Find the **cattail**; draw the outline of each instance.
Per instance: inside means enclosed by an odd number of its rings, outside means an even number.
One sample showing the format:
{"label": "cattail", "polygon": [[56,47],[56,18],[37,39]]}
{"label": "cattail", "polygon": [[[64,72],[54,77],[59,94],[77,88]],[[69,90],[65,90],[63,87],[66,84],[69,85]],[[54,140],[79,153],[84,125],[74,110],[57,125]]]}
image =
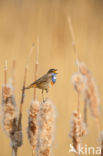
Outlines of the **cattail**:
{"label": "cattail", "polygon": [[81,115],[82,114],[80,114],[76,111],[74,111],[72,115],[71,125],[71,129],[70,134],[69,134],[72,139],[73,145],[73,146],[78,153],[78,149],[80,143],[81,145],[81,137],[85,136],[86,134],[86,130],[85,125],[82,120]]}
{"label": "cattail", "polygon": [[29,110],[28,123],[28,127],[27,131],[28,139],[33,149],[33,153],[37,144],[37,139],[38,129],[38,125],[37,120],[39,109],[40,105],[39,107],[39,102],[36,100],[32,100]]}
{"label": "cattail", "polygon": [[[35,150],[37,146],[37,142],[38,130],[38,114],[40,109],[40,105],[39,101],[35,100],[37,99],[36,92],[36,88],[34,88],[33,97],[33,99],[30,105],[28,119],[28,126],[27,131],[28,139],[32,147],[32,155],[34,156],[35,154]],[[37,39],[37,47],[36,52],[35,65],[34,80],[34,82],[37,78],[38,74],[38,70],[39,60],[38,62],[39,56],[39,39]]]}
{"label": "cattail", "polygon": [[5,133],[9,136],[11,135],[13,128],[13,121],[16,119],[17,115],[16,108],[16,104],[15,99],[13,93],[13,89],[12,85],[5,85],[4,87],[3,85],[2,92],[2,101],[3,115],[3,126]]}
{"label": "cattail", "polygon": [[94,117],[99,117],[100,113],[100,98],[99,98],[97,86],[92,75],[87,67],[84,62],[79,62],[81,61],[77,60],[77,64],[79,69],[79,72],[87,79],[86,83],[86,87],[84,93],[84,99],[87,104],[89,104],[92,114]]}
{"label": "cattail", "polygon": [[82,93],[86,86],[86,81],[85,77],[84,77],[78,72],[74,73],[72,76],[72,80],[74,87],[77,92]]}
{"label": "cattail", "polygon": [[[14,93],[14,88],[12,84],[12,83],[7,84],[7,61],[5,61],[4,76],[4,83],[5,83],[3,87],[2,88],[2,103],[3,119],[3,128],[6,134],[9,136],[11,144],[12,150],[12,155],[15,156],[17,155],[17,148],[22,145],[22,139],[21,126],[19,130],[18,129],[18,122],[17,111],[15,98]],[[13,74],[11,79],[13,80],[14,83],[14,78]]]}
{"label": "cattail", "polygon": [[13,156],[17,154],[17,148],[22,145],[22,134],[20,129],[18,132],[17,127],[17,111],[15,99],[13,91],[13,89],[12,85],[8,84],[6,85],[4,85],[2,89],[2,101],[3,117],[3,128],[5,132],[9,137],[11,142],[11,144],[13,151]]}
{"label": "cattail", "polygon": [[85,88],[86,83],[84,82],[86,81],[84,76],[81,75],[81,73],[77,72],[72,75],[72,80],[74,87],[74,88],[76,91],[78,95],[77,109],[78,113],[80,112],[80,94],[83,93],[83,92]]}
{"label": "cattail", "polygon": [[41,103],[40,113],[39,116],[38,120],[39,124],[38,122],[39,127],[38,138],[37,153],[38,156],[50,156],[51,154],[51,150],[53,139],[54,132],[55,120],[55,108],[53,104],[50,100],[47,99],[47,100]]}

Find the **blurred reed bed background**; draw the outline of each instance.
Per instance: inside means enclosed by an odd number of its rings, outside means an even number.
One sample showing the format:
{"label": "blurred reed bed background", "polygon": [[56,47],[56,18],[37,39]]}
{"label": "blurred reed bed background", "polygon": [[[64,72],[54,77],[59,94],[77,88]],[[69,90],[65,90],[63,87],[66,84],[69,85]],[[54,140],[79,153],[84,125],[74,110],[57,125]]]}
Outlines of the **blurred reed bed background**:
{"label": "blurred reed bed background", "polygon": [[[96,83],[99,89],[100,96],[101,110],[103,101],[102,97],[103,91],[102,83],[103,77],[102,71],[101,69],[103,65],[102,57],[103,57],[102,51],[103,39],[102,40],[103,24],[102,19],[103,13],[102,4],[103,6],[103,1],[91,0],[92,1],[87,0],[81,1],[83,0],[73,1],[71,0],[67,1],[57,0],[53,1],[45,0],[40,0],[20,1],[14,0],[16,1],[1,0],[0,3],[0,52],[1,55],[0,60],[0,82],[1,90],[2,92],[2,86],[4,82],[4,62],[7,58],[8,64],[8,72],[7,77],[9,78],[11,75],[12,60],[15,59],[16,60],[15,79],[15,86],[14,88],[16,104],[17,108],[19,109],[21,97],[21,91],[23,83],[24,73],[25,66],[28,54],[31,48],[33,41],[34,43],[39,35],[39,49],[40,53],[39,58],[39,68],[38,77],[45,73],[49,68],[57,68],[59,72],[56,85],[51,89],[48,96],[52,99],[53,103],[56,105],[57,115],[55,142],[53,148],[53,155],[57,156],[75,155],[69,152],[69,144],[73,142],[68,136],[70,129],[70,125],[69,123],[73,112],[77,107],[77,94],[73,89],[71,77],[75,71],[77,73],[77,68],[75,64],[75,57],[72,46],[71,34],[68,28],[68,23],[67,19],[70,15],[72,22],[76,38],[76,44],[80,59],[84,61],[92,73],[96,80]],[[28,111],[31,102],[34,96],[33,90],[31,90],[26,92],[26,95],[23,107],[22,127],[23,135],[24,142],[22,147],[18,151],[18,156],[28,155],[32,155],[31,147],[28,141],[27,135],[28,117]],[[82,139],[83,144],[88,143],[88,146],[97,146],[98,135],[94,118],[92,118],[89,109],[87,118],[88,124],[88,135]],[[11,155],[11,150],[9,146],[9,140],[7,136],[2,132],[2,126],[0,126],[0,156]],[[34,47],[32,56],[28,63],[29,68],[28,68],[26,84],[28,84],[34,80],[35,59],[36,55],[36,48]],[[84,100],[80,96],[80,110],[83,119]],[[39,101],[43,101],[40,92],[37,90],[37,96]],[[101,130],[103,126],[102,119],[102,114],[101,112],[100,120],[100,124]],[[0,121],[3,115],[0,114]],[[13,105],[13,109],[15,109],[15,105]],[[3,96],[1,91],[0,95]],[[95,111],[91,109],[92,112]],[[102,139],[101,142],[102,145]]]}

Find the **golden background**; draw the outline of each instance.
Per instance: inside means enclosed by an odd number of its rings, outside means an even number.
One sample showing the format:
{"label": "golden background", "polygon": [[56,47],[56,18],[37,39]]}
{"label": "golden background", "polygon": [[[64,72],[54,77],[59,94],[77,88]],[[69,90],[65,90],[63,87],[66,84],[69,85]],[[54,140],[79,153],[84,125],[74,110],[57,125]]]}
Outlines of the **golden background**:
{"label": "golden background", "polygon": [[[75,154],[68,153],[71,140],[68,136],[70,129],[70,121],[72,113],[76,108],[77,104],[77,95],[73,88],[71,77],[74,72],[77,71],[72,45],[71,37],[70,32],[68,26],[67,17],[71,15],[71,18],[76,38],[77,43],[77,47],[79,54],[80,58],[87,64],[89,68],[92,72],[95,78],[98,85],[101,99],[101,110],[103,100],[102,96],[103,92],[103,84],[102,86],[103,76],[102,70],[103,64],[103,1],[101,0],[27,0],[0,0],[0,88],[4,81],[4,62],[6,58],[8,62],[8,80],[11,75],[12,60],[16,58],[16,66],[15,89],[15,93],[18,107],[19,107],[21,95],[21,90],[23,81],[24,71],[25,64],[28,57],[29,52],[33,42],[36,42],[38,35],[40,43],[39,68],[39,76],[47,72],[48,68],[57,68],[59,72],[56,85],[52,88],[51,88],[48,96],[53,102],[56,106],[57,110],[57,116],[56,129],[55,140],[53,148],[53,156],[71,156]],[[18,156],[27,156],[31,155],[31,147],[28,141],[26,133],[27,125],[28,109],[33,96],[33,89],[26,91],[25,103],[23,109],[23,131],[24,141],[23,145],[18,152]],[[95,122],[89,111],[88,118],[88,135],[83,139],[83,143],[87,144],[89,146],[97,146],[98,135]],[[0,129],[0,156],[11,156],[11,149],[9,145],[9,139],[2,130],[2,123]],[[27,84],[31,83],[34,78],[34,70],[35,56],[36,48],[34,48],[32,56],[29,62],[28,74],[27,79]],[[41,95],[38,89],[38,99],[41,100]],[[83,112],[83,105],[81,101],[81,112]],[[103,119],[101,114],[101,127],[103,126],[102,121]],[[2,114],[1,112],[0,117],[2,119]]]}

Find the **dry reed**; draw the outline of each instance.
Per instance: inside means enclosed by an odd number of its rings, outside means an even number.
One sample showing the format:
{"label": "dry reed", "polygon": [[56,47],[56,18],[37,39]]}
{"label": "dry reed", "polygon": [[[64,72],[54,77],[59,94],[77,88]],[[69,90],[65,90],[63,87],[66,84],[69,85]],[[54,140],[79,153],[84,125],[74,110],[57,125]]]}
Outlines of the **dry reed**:
{"label": "dry reed", "polygon": [[55,123],[55,119],[56,115],[55,108],[53,104],[50,100],[47,99],[47,100],[41,103],[41,106],[39,115],[38,120],[39,126],[38,139],[37,137],[38,141],[37,148],[36,153],[37,151],[37,156],[50,156],[51,154],[52,148],[51,150],[53,139],[54,131]]}

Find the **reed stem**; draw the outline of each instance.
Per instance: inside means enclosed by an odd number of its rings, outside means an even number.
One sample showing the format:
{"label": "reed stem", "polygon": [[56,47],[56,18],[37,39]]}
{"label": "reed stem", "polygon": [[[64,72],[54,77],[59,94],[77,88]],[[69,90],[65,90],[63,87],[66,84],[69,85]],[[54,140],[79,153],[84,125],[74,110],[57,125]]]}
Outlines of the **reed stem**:
{"label": "reed stem", "polygon": [[5,64],[4,71],[4,83],[6,86],[7,82],[7,60],[5,60]]}
{"label": "reed stem", "polygon": [[96,124],[98,135],[99,137],[101,129],[100,126],[99,118],[95,118]]}
{"label": "reed stem", "polygon": [[79,115],[80,111],[80,92],[76,93],[78,94],[78,98],[77,107],[77,111]]}
{"label": "reed stem", "polygon": [[15,84],[15,72],[16,60],[13,60],[12,63],[12,72],[11,70],[12,76],[11,76],[13,87]]}
{"label": "reed stem", "polygon": [[[36,54],[35,65],[35,69],[34,78],[34,82],[37,78],[38,74],[38,68],[39,60],[38,62],[39,54],[39,39],[37,37],[37,45]],[[34,101],[36,98],[36,88],[34,88]]]}
{"label": "reed stem", "polygon": [[74,52],[76,59],[77,61],[78,59],[78,54],[77,50],[75,37],[72,24],[71,19],[72,18],[68,17],[68,21],[69,29],[71,34],[72,40],[72,44]]}
{"label": "reed stem", "polygon": [[25,87],[27,75],[28,64],[27,66],[26,64],[24,74],[24,78],[22,90],[21,100],[19,112],[18,126],[18,130],[20,130],[21,126],[22,113],[23,107],[22,109],[24,100],[25,92]]}
{"label": "reed stem", "polygon": [[35,156],[35,149],[36,148],[32,147],[32,156]]}

